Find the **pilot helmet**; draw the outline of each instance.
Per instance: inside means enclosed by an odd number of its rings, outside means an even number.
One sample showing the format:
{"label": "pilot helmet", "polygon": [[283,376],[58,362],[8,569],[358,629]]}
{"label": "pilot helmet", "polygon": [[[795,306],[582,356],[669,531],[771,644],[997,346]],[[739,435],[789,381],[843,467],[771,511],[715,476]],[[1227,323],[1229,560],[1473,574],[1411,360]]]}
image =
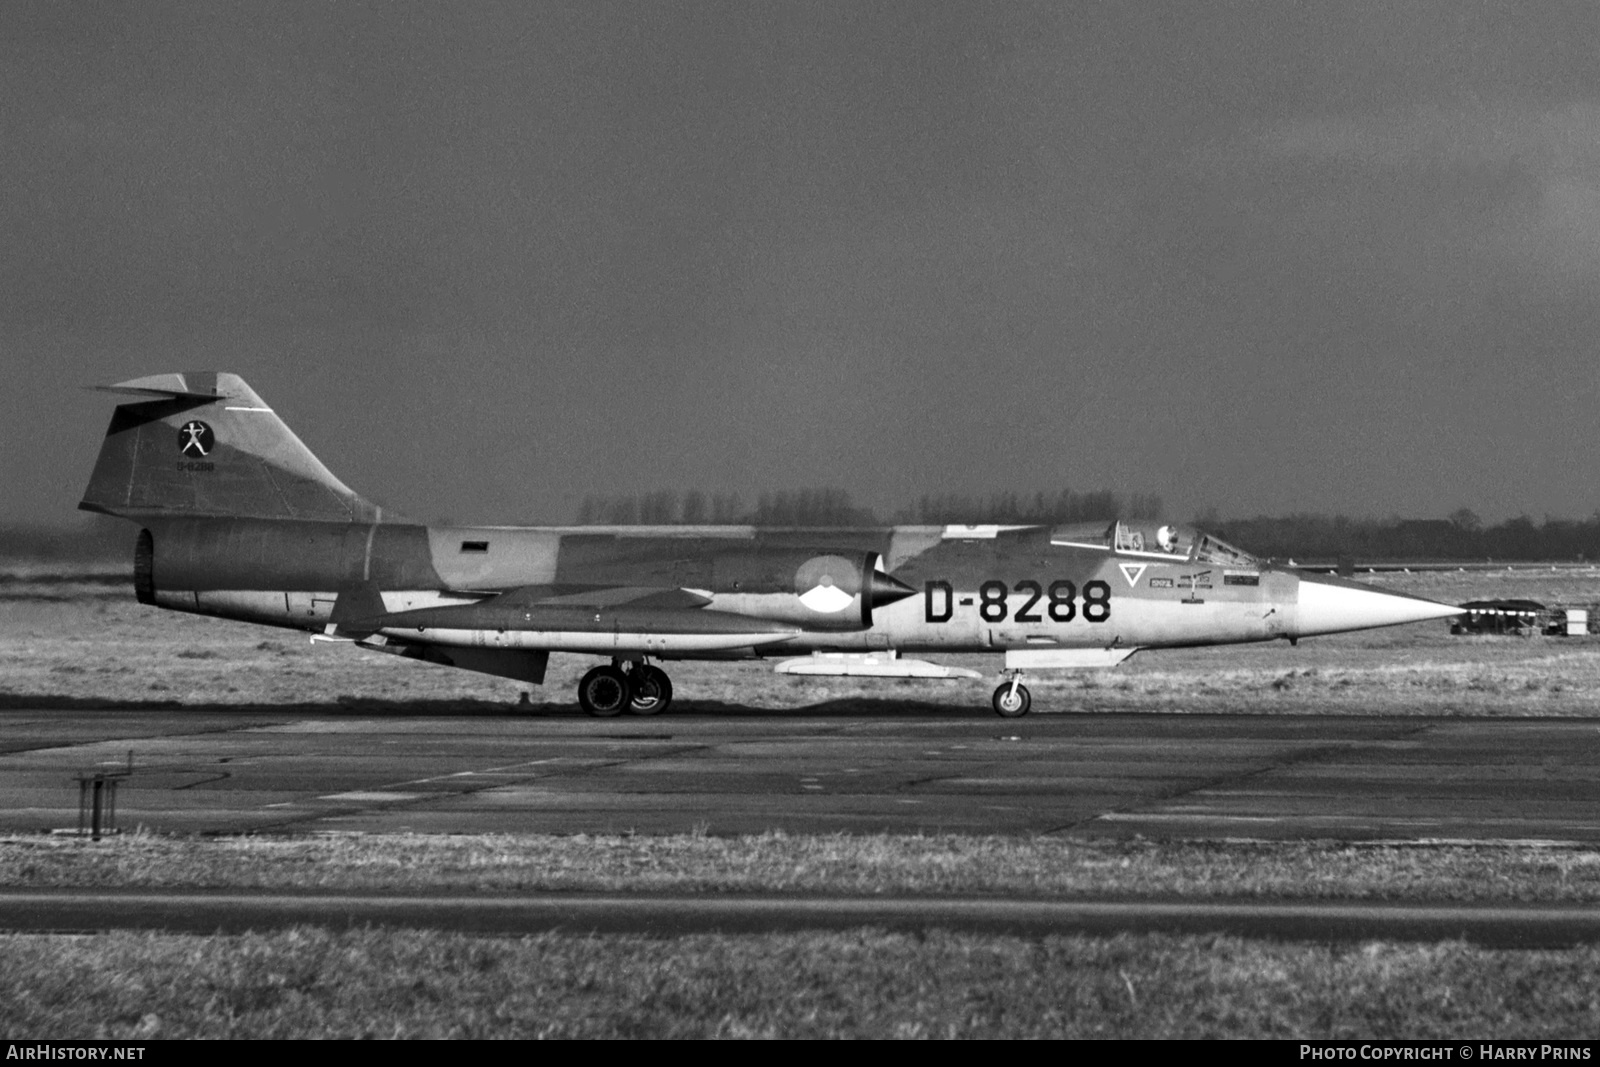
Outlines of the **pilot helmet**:
{"label": "pilot helmet", "polygon": [[1158,544],[1164,551],[1171,552],[1176,551],[1178,538],[1176,528],[1170,525],[1164,525],[1158,529],[1156,537]]}

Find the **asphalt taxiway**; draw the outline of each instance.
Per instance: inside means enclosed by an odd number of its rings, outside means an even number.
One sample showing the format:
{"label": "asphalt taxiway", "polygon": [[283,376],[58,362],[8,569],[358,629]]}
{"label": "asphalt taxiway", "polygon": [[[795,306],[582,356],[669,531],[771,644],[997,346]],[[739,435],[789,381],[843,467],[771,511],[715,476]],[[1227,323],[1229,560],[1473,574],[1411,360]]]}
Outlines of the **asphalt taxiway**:
{"label": "asphalt taxiway", "polygon": [[492,895],[280,892],[33,890],[0,889],[0,929],[17,932],[82,933],[113,929],[155,930],[198,934],[232,934],[310,924],[336,929],[376,926],[423,928],[487,935],[525,935],[549,932],[667,936],[712,932],[730,934],[874,928],[901,931],[949,930],[1007,936],[1137,933],[1193,934],[1218,933],[1288,940],[1461,940],[1498,948],[1561,948],[1600,941],[1600,911],[1582,906],[1407,904],[1326,901],[1134,900],[1061,900],[910,896],[551,893]]}
{"label": "asphalt taxiway", "polygon": [[0,711],[0,832],[34,832],[78,825],[78,774],[132,767],[118,797],[118,825],[168,832],[352,831],[617,833],[876,832],[1043,833],[1103,837],[1600,842],[1600,722],[1574,719],[1409,718],[1288,715],[1055,714],[1016,719],[888,703],[866,712],[744,712],[598,720],[576,715],[446,715],[320,708],[49,709]]}

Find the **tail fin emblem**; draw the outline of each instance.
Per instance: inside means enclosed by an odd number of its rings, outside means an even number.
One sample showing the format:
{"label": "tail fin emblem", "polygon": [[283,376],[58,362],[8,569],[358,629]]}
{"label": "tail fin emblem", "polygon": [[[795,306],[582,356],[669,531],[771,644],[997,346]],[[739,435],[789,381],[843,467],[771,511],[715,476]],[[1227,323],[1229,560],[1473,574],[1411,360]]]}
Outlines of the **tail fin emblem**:
{"label": "tail fin emblem", "polygon": [[180,453],[184,455],[192,455],[207,456],[214,445],[214,434],[210,426],[198,420],[191,420],[183,425],[179,430]]}

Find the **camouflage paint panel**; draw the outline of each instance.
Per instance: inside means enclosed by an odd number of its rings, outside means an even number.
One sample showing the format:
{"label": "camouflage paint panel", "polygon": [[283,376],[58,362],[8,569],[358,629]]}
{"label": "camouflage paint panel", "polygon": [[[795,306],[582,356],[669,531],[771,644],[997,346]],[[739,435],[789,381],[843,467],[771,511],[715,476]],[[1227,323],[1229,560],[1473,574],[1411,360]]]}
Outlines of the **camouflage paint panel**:
{"label": "camouflage paint panel", "polygon": [[[562,536],[552,531],[530,528],[490,527],[429,527],[426,531],[430,559],[444,589],[503,590],[529,585],[549,585],[555,581]],[[386,589],[398,586],[379,581]]]}
{"label": "camouflage paint panel", "polygon": [[166,519],[148,524],[152,535],[152,579],[155,590],[241,590],[330,591],[371,579],[382,588],[439,589],[440,578],[431,565],[425,531],[422,527],[249,519]]}
{"label": "camouflage paint panel", "polygon": [[853,596],[864,588],[867,569],[871,565],[869,552],[851,552],[848,557],[835,550],[812,547],[796,548],[779,545],[764,549],[724,551],[716,555],[713,561],[710,585],[706,587],[716,592],[753,594],[760,593],[799,594],[811,588],[824,571],[828,572],[834,586]]}
{"label": "camouflage paint panel", "polygon": [[559,558],[554,581],[559,585],[587,587],[613,585],[638,587],[710,589],[715,554],[728,548],[730,541],[720,538],[690,539],[655,536],[621,536],[614,534],[563,533],[560,538]]}
{"label": "camouflage paint panel", "polygon": [[611,587],[670,589],[727,589],[775,591],[792,589],[796,570],[808,559],[839,550],[886,551],[890,538],[889,530],[756,530],[750,527],[646,528],[429,527],[430,558],[447,589],[505,590],[527,586],[547,587],[551,593]]}
{"label": "camouflage paint panel", "polygon": [[865,595],[879,547],[887,547],[887,531],[828,531],[806,530],[752,538],[682,538],[563,532],[553,592],[618,587],[692,590],[712,593],[716,609],[830,629],[861,629],[871,617],[870,603],[888,597],[885,590],[875,590],[870,601]]}
{"label": "camouflage paint panel", "polygon": [[363,562],[362,580],[371,580],[380,590],[438,590],[450,587],[436,565],[429,528],[418,525],[385,523],[361,527],[369,539]]}
{"label": "camouflage paint panel", "polygon": [[938,526],[899,526],[891,529],[888,549],[884,553],[884,568],[892,574],[909,560],[935,548],[943,541],[943,528]]}
{"label": "camouflage paint panel", "polygon": [[164,520],[149,525],[153,539],[153,580],[156,590],[306,590],[335,588],[351,576],[347,557],[361,546],[350,544],[352,537],[362,540],[366,528],[334,523],[287,523],[233,519]]}
{"label": "camouflage paint panel", "polygon": [[749,525],[704,525],[682,526],[640,525],[621,526],[611,525],[538,527],[543,530],[565,536],[603,536],[627,539],[661,539],[681,541],[713,540],[717,541],[752,540],[757,536],[759,528]]}
{"label": "camouflage paint panel", "polygon": [[[160,400],[120,406],[115,408],[80,508],[117,514],[129,509],[150,509],[153,500],[172,510],[194,511],[194,482],[174,469],[177,449],[171,447],[178,430],[165,421],[209,405],[205,402],[190,400]],[[157,436],[164,438],[168,447],[163,455]]]}
{"label": "camouflage paint panel", "polygon": [[562,532],[555,584],[559,586],[586,587],[613,585],[747,592],[793,592],[796,573],[807,561],[846,548],[876,549],[885,539],[883,531],[804,531],[760,532],[756,538],[693,538]]}
{"label": "camouflage paint panel", "polygon": [[[985,580],[1008,577],[1025,571],[1036,578],[1042,568],[1059,568],[1071,557],[1053,557],[1047,531],[1034,529],[1006,532],[993,537],[965,539],[940,537],[935,541],[924,534],[920,540],[921,550],[906,557],[900,565],[888,569],[900,580],[920,590],[927,580],[953,581],[961,588],[974,589]],[[910,535],[895,538],[890,550],[904,552],[913,542]]]}
{"label": "camouflage paint panel", "polygon": [[755,539],[762,551],[789,549],[807,550],[816,553],[858,551],[871,551],[883,555],[887,553],[893,534],[893,528],[871,527],[849,528],[758,528]]}

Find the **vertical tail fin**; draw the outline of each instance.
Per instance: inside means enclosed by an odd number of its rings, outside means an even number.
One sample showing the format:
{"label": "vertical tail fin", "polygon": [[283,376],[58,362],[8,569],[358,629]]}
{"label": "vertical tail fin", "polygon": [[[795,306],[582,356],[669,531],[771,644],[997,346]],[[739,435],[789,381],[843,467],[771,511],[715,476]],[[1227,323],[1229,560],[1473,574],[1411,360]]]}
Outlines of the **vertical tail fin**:
{"label": "vertical tail fin", "polygon": [[116,407],[80,508],[136,519],[164,516],[238,516],[339,521],[380,521],[383,512],[340,482],[240,377],[225,372],[187,372],[151,376],[99,388],[146,398]]}

